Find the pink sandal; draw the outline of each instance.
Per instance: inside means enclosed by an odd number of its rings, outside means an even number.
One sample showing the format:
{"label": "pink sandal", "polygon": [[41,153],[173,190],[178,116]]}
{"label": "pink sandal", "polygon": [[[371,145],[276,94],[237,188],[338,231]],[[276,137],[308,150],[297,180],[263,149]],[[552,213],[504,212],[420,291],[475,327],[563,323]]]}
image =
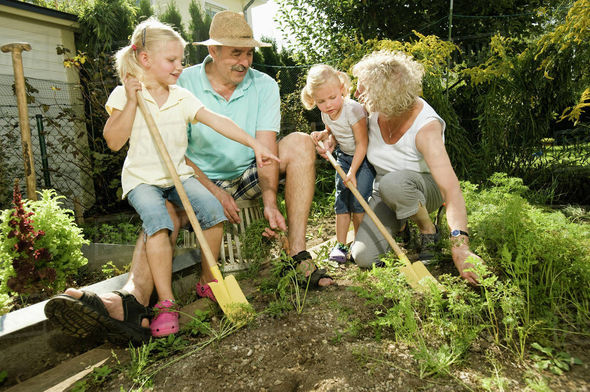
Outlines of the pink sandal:
{"label": "pink sandal", "polygon": [[179,329],[179,323],[178,321],[179,315],[176,309],[176,305],[173,301],[167,300],[158,302],[155,306],[156,315],[150,325],[153,337],[160,337],[167,336],[174,333],[177,333]]}
{"label": "pink sandal", "polygon": [[[217,301],[209,285],[205,283],[206,284],[197,283],[196,286],[196,292],[199,297],[204,298],[208,298],[216,303]],[[213,280],[213,282],[217,282],[217,280]]]}

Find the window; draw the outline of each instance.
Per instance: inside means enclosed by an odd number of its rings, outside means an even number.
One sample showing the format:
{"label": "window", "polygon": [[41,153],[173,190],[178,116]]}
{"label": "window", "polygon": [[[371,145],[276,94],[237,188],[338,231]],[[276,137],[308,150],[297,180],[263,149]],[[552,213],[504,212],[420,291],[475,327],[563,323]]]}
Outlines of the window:
{"label": "window", "polygon": [[212,18],[213,18],[216,13],[220,12],[225,10],[225,9],[219,6],[211,4],[212,3],[205,2],[205,10],[206,14]]}

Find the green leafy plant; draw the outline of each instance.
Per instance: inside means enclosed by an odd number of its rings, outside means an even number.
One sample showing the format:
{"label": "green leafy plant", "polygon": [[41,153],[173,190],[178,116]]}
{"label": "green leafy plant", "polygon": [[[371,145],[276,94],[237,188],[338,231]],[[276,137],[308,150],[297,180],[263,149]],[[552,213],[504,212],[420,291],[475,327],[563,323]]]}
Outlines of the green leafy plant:
{"label": "green leafy plant", "polygon": [[101,266],[101,271],[106,278],[109,278],[123,274],[129,271],[130,267],[130,264],[125,265],[122,269],[117,266],[111,261],[110,261]]}
{"label": "green leafy plant", "polygon": [[565,372],[570,370],[573,365],[581,365],[582,361],[566,352],[560,351],[556,352],[552,347],[544,347],[538,343],[534,342],[530,346],[538,352],[531,355],[531,359],[535,362],[535,367],[540,370],[548,370],[557,375],[561,375]]}
{"label": "green leafy plant", "polygon": [[[273,271],[279,278],[277,286],[278,298],[289,299],[298,314],[302,313],[305,303],[309,286],[309,278],[306,278],[301,272],[296,269],[297,265],[293,261],[291,257],[287,256],[283,250],[281,256],[273,266]],[[305,283],[305,287],[301,286]]]}
{"label": "green leafy plant", "polygon": [[190,321],[184,326],[184,330],[186,330],[189,334],[194,336],[201,335],[210,335],[212,327],[209,321],[211,315],[211,311],[204,311],[196,309],[193,315],[184,314],[190,317]]}
{"label": "green leafy plant", "polygon": [[103,223],[99,225],[93,224],[85,224],[81,226],[85,237],[91,242],[96,243],[125,244],[135,244],[139,232],[141,228],[139,224],[135,224],[128,222],[113,223],[115,224]]}
{"label": "green leafy plant", "polygon": [[64,196],[58,196],[54,190],[48,189],[41,191],[39,201],[22,200],[16,186],[14,196],[14,208],[2,211],[0,218],[0,294],[9,295],[15,293],[20,295],[24,301],[29,295],[50,295],[64,290],[68,281],[76,273],[79,268],[87,263],[81,252],[81,244],[89,243],[82,237],[81,230],[75,225],[72,212],[61,208],[61,200]]}

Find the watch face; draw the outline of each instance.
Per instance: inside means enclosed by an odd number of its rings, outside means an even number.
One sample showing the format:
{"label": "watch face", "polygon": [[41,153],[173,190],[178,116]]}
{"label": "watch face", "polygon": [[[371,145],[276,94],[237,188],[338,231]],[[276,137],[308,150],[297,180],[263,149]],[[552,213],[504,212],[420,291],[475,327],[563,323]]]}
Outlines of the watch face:
{"label": "watch face", "polygon": [[456,237],[458,237],[460,234],[460,230],[454,230],[452,231],[451,232],[451,236]]}

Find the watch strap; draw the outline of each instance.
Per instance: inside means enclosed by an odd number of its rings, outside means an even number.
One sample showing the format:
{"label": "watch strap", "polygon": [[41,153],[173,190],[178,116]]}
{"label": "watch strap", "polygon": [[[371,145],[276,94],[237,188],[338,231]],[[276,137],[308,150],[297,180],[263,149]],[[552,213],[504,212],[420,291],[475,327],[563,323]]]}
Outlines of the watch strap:
{"label": "watch strap", "polygon": [[451,237],[457,237],[461,235],[463,235],[467,237],[469,237],[469,234],[466,232],[462,230],[452,230],[450,234]]}

